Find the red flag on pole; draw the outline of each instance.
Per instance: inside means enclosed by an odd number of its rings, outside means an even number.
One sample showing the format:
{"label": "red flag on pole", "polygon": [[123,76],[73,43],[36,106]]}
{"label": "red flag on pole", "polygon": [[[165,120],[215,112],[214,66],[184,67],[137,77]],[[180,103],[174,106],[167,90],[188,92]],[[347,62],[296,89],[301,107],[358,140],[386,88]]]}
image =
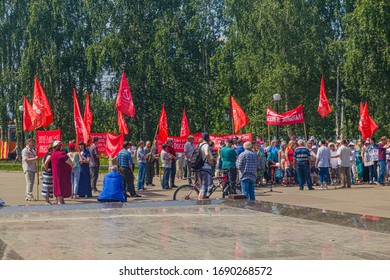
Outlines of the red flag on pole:
{"label": "red flag on pole", "polygon": [[32,106],[26,98],[27,97],[24,97],[23,104],[23,131],[32,131],[36,129],[35,124],[35,114],[33,110]]}
{"label": "red flag on pole", "polygon": [[109,156],[117,156],[121,149],[123,148],[124,136],[123,134],[118,135],[110,133],[107,133],[106,136],[106,154]]}
{"label": "red flag on pole", "polygon": [[36,116],[36,128],[42,127],[44,128],[48,126],[49,124],[53,122],[53,117],[51,108],[47,98],[39,82],[37,77],[35,77],[34,80],[34,89],[32,106]]}
{"label": "red flag on pole", "polygon": [[232,96],[230,96],[230,99],[232,111],[232,116],[234,127],[234,132],[235,134],[238,133],[240,129],[249,123],[248,117]]}
{"label": "red flag on pole", "polygon": [[135,108],[133,103],[132,94],[125,74],[124,71],[123,71],[117,98],[116,102],[116,106],[117,110],[133,118],[135,117]]}
{"label": "red flag on pole", "polygon": [[368,107],[368,100],[365,105],[362,108],[362,104],[360,107],[361,110],[360,115],[360,119],[358,127],[359,130],[362,134],[362,139],[366,139],[372,136],[378,128],[378,127],[369,114]]}
{"label": "red flag on pole", "polygon": [[183,113],[182,117],[181,126],[180,136],[183,137],[188,137],[190,134],[189,125],[188,120],[186,114],[186,109],[184,105]]}
{"label": "red flag on pole", "polygon": [[117,111],[118,113],[118,121],[117,119],[119,129],[119,133],[124,134],[129,134],[129,131],[124,117],[121,111]]}
{"label": "red flag on pole", "polygon": [[73,88],[74,109],[74,120],[76,136],[78,140],[79,141],[83,141],[84,143],[88,143],[89,138],[89,134],[83,119],[81,115],[79,106],[76,93],[76,89]]}
{"label": "red flag on pole", "polygon": [[93,117],[90,106],[90,101],[88,91],[86,93],[86,102],[84,112],[84,121],[86,128],[88,132],[89,135],[91,131],[92,120],[93,122]]}
{"label": "red flag on pole", "polygon": [[333,111],[332,110],[327,99],[324,81],[324,76],[322,76],[321,84],[320,88],[320,92],[319,105],[317,110],[321,117],[324,118],[329,114]]}
{"label": "red flag on pole", "polygon": [[165,105],[165,102],[162,106],[162,108],[160,116],[158,123],[159,127],[159,135],[162,141],[165,142],[167,141],[168,135],[168,126],[167,117],[164,105]]}

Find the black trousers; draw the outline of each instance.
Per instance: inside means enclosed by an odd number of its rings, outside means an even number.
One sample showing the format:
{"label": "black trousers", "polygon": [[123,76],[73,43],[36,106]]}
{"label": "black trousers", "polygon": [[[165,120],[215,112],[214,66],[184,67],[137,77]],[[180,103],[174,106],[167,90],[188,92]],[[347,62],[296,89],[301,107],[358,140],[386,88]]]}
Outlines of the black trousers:
{"label": "black trousers", "polygon": [[91,185],[91,190],[94,191],[92,190],[97,190],[97,182],[99,174],[99,166],[95,167],[90,167],[90,171]]}
{"label": "black trousers", "polygon": [[151,185],[153,184],[154,170],[154,163],[155,162],[151,161],[146,163],[146,185]]}
{"label": "black trousers", "polygon": [[175,183],[176,171],[176,161],[173,161],[172,164],[171,168],[170,181],[170,187],[172,187],[176,184],[173,183]]}
{"label": "black trousers", "polygon": [[137,195],[136,194],[134,186],[134,176],[132,170],[129,168],[119,167],[119,173],[122,175],[125,188],[124,187],[125,191],[129,192],[131,196]]}

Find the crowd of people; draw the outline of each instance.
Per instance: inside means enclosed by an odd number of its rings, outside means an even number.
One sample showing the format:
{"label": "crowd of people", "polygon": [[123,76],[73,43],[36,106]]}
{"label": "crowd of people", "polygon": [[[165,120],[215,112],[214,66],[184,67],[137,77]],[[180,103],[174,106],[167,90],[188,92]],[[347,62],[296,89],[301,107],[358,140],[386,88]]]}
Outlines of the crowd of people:
{"label": "crowd of people", "polygon": [[[142,197],[139,193],[154,185],[153,178],[160,173],[160,163],[163,170],[162,189],[167,190],[177,187],[174,180],[188,179],[189,183],[193,183],[193,171],[192,165],[194,151],[197,149],[203,161],[196,173],[202,187],[200,199],[207,198],[207,190],[212,184],[212,178],[226,172],[232,187],[240,186],[243,194],[249,199],[255,200],[254,190],[256,185],[263,185],[267,183],[280,183],[287,187],[297,184],[302,191],[306,183],[309,190],[314,190],[314,184],[325,190],[330,186],[337,188],[350,188],[352,184],[369,183],[384,186],[390,175],[390,138],[382,137],[380,143],[376,143],[374,138],[364,140],[360,139],[355,143],[341,137],[335,141],[331,139],[317,141],[313,136],[306,142],[293,136],[289,142],[273,140],[268,147],[262,141],[245,142],[237,137],[219,142],[219,148],[215,150],[215,144],[211,141],[208,133],[204,132],[197,146],[195,146],[193,136],[188,137],[183,153],[176,153],[173,140],[169,138],[162,146],[162,151],[158,151],[155,143],[139,141],[138,148],[128,141],[123,142],[123,149],[114,157],[108,157],[109,165],[109,173],[104,177],[102,193],[97,188],[97,183],[102,155],[97,151],[98,137],[93,137],[91,146],[80,141],[76,150],[76,140],[71,140],[66,149],[61,141],[53,141],[42,161],[43,170],[42,194],[47,204],[64,204],[64,198],[92,197],[92,193],[99,194],[98,201],[127,201],[127,197]],[[28,139],[22,153],[22,165],[26,183],[26,200],[34,200],[33,189],[38,160],[33,139]],[[134,166],[137,161],[138,167],[138,175],[137,186],[135,186]],[[54,195],[54,202],[49,201]]]}

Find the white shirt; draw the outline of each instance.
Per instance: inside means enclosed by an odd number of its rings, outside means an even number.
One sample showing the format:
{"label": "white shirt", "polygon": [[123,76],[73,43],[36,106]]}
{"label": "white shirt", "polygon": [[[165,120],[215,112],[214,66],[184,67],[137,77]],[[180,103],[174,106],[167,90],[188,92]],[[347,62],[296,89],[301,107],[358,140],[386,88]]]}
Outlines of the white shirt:
{"label": "white shirt", "polygon": [[347,147],[344,145],[343,145],[338,149],[337,154],[340,158],[340,165],[343,167],[350,167],[351,165],[350,160],[351,154],[351,150]]}
{"label": "white shirt", "polygon": [[331,158],[331,153],[329,148],[324,145],[320,147],[317,152],[318,166],[319,167],[329,167],[329,162]]}

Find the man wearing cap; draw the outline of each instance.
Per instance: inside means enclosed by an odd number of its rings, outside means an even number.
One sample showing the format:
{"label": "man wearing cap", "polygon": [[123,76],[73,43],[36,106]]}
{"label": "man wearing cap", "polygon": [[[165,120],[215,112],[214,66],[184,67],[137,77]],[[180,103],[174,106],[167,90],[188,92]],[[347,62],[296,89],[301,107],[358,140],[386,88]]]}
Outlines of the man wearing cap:
{"label": "man wearing cap", "polygon": [[171,160],[171,164],[170,183],[170,187],[173,188],[177,188],[176,184],[175,186],[176,168],[176,159],[177,157],[176,152],[173,146],[173,140],[172,138],[168,138],[167,143],[167,149],[168,153],[172,156]]}
{"label": "man wearing cap", "polygon": [[295,149],[293,157],[294,159],[294,164],[297,174],[297,178],[299,186],[299,190],[303,190],[304,188],[305,181],[307,181],[309,191],[310,190],[314,190],[313,186],[312,188],[312,183],[310,175],[310,169],[311,161],[309,148],[305,147],[305,142],[301,138],[298,142],[299,146]]}
{"label": "man wearing cap", "polygon": [[237,155],[236,151],[232,148],[233,144],[233,141],[234,140],[231,139],[227,140],[226,145],[225,147],[221,149],[220,154],[222,162],[222,170],[227,170],[228,172],[228,177],[231,184],[233,188],[234,188],[236,184],[237,174],[237,170],[236,165]]}
{"label": "man wearing cap", "polygon": [[97,147],[99,140],[99,138],[95,136],[94,138],[93,136],[93,144],[90,146],[89,151],[91,156],[90,159],[89,165],[91,177],[91,190],[96,193],[100,191],[97,188],[97,182],[99,174],[100,160],[101,156],[98,151]]}
{"label": "man wearing cap", "polygon": [[257,178],[257,171],[260,166],[259,159],[257,155],[252,149],[252,142],[245,142],[243,147],[245,150],[238,156],[237,163],[237,167],[239,171],[239,178],[240,178],[242,194],[246,196],[249,200],[255,200],[255,196],[254,189]]}
{"label": "man wearing cap", "polygon": [[35,173],[37,172],[37,163],[38,157],[34,148],[35,146],[35,142],[33,139],[30,139],[26,140],[26,146],[22,151],[22,164],[23,172],[25,176],[26,184],[26,190],[25,197],[26,201],[32,201],[34,200],[33,193],[33,189],[35,177]]}
{"label": "man wearing cap", "polygon": [[185,165],[187,170],[187,175],[189,182],[189,184],[192,184],[192,180],[191,178],[192,174],[191,163],[191,158],[195,148],[194,145],[194,138],[191,134],[189,137],[188,135],[187,141],[184,146],[185,161]]}
{"label": "man wearing cap", "polygon": [[381,141],[378,145],[378,162],[380,169],[379,177],[378,181],[380,185],[384,186],[385,184],[385,179],[386,159],[386,149],[389,149],[390,147],[390,143],[389,138],[388,140],[386,136],[381,137]]}

